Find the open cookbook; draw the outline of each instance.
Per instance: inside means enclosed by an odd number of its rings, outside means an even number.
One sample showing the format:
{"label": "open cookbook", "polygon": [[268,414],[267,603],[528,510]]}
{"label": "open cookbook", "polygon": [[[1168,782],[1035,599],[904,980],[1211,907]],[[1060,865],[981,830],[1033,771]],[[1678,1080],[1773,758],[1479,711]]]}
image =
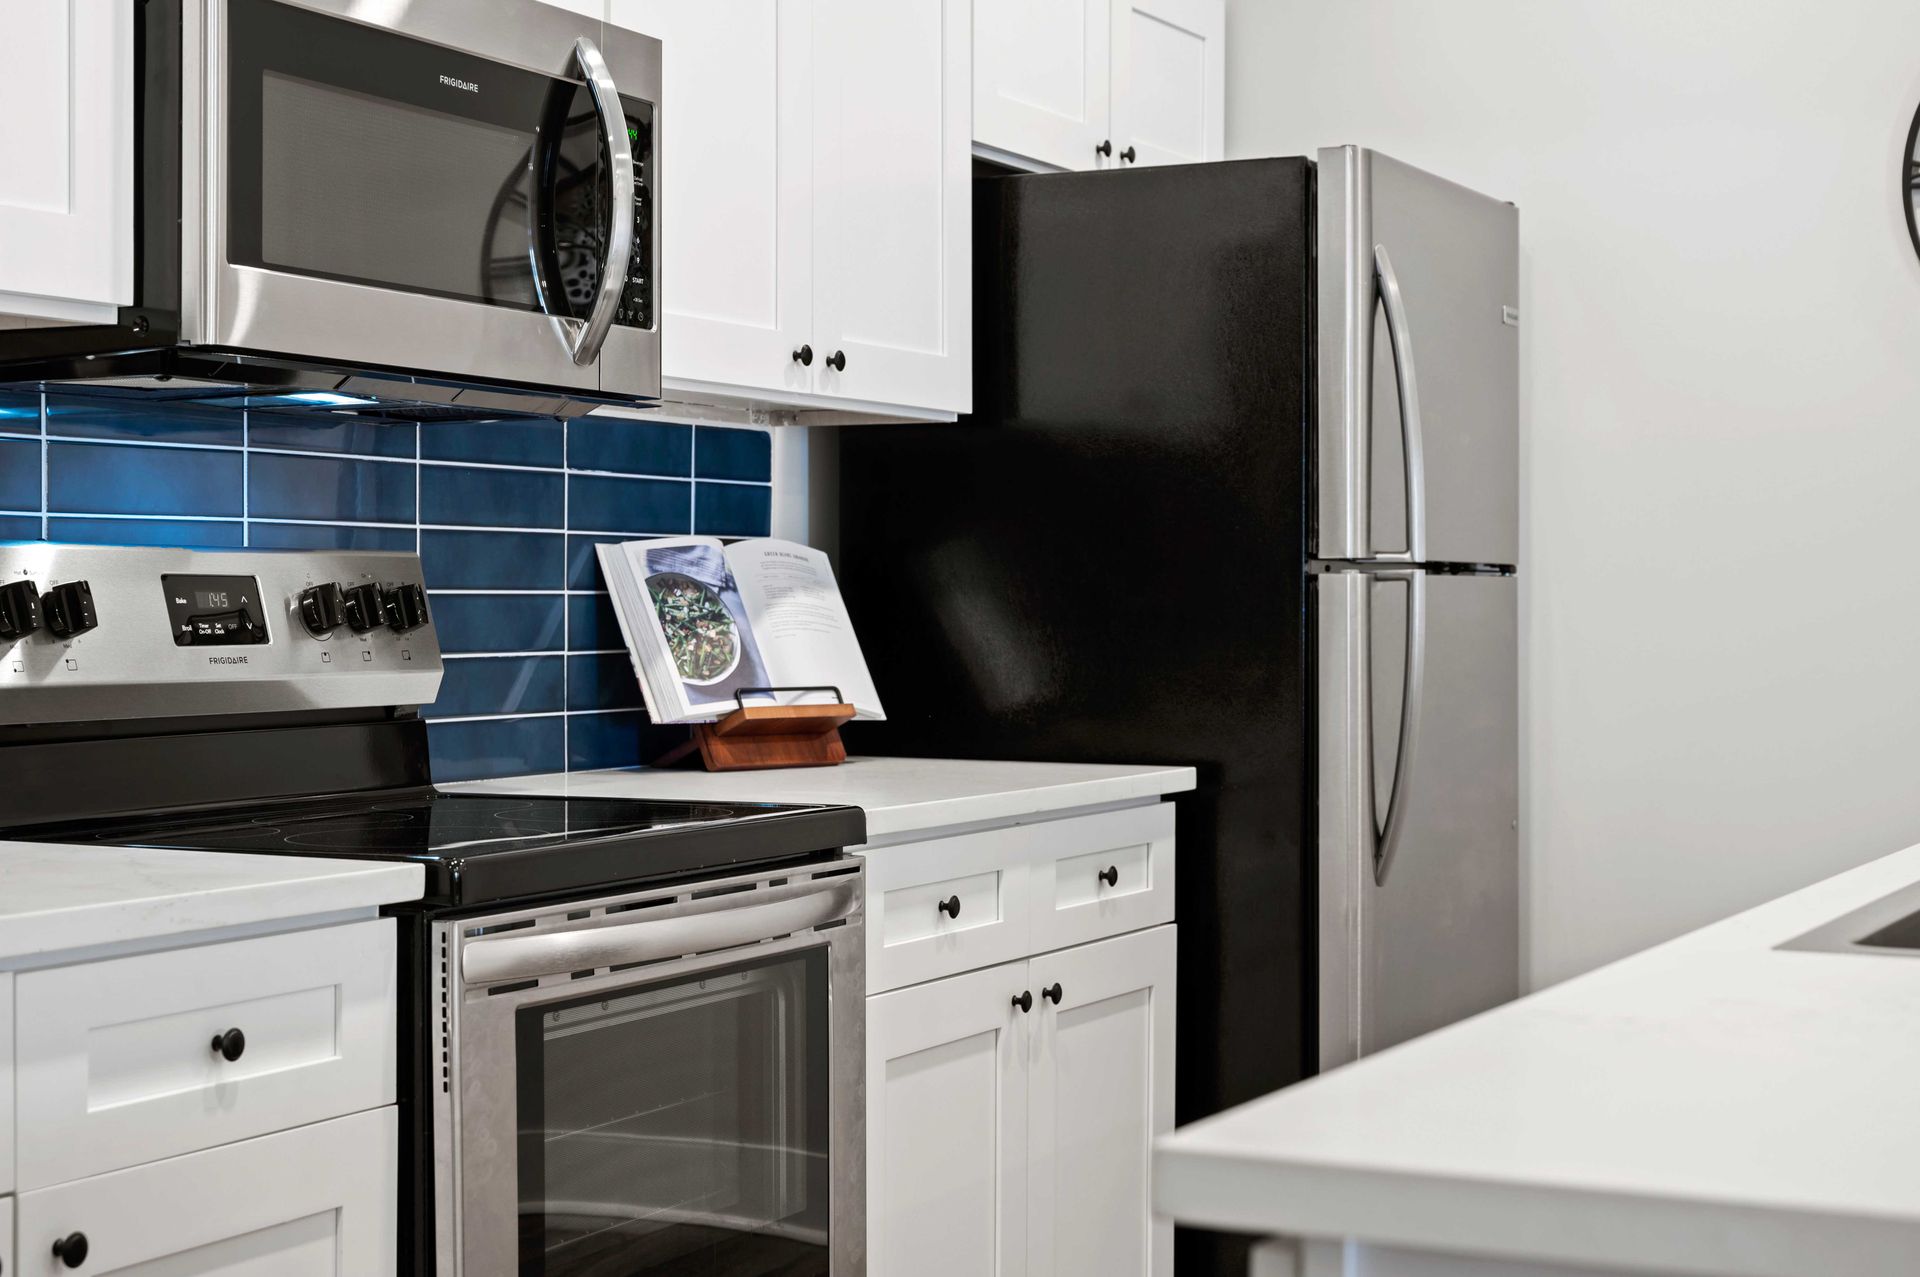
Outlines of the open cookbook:
{"label": "open cookbook", "polygon": [[739,707],[738,693],[748,705],[827,703],[832,692],[751,690],[836,687],[862,720],[885,718],[826,554],[782,540],[760,539],[732,543],[698,537],[652,539],[598,546],[599,561],[652,719],[657,723],[712,722]]}

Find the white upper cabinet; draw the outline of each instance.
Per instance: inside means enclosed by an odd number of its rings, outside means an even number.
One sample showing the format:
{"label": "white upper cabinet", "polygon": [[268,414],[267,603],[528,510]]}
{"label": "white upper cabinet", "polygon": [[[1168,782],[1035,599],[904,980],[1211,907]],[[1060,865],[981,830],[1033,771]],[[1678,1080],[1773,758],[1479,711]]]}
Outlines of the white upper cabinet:
{"label": "white upper cabinet", "polygon": [[102,0],[13,0],[0,9],[0,182],[0,314],[81,323],[114,322],[117,308],[133,301],[133,59],[135,4]]}
{"label": "white upper cabinet", "polygon": [[1111,0],[976,0],[974,22],[974,139],[989,149],[1061,169],[1080,170],[1111,165],[1109,64]]}
{"label": "white upper cabinet", "polygon": [[975,21],[974,142],[984,154],[1025,167],[1079,171],[1222,159],[1224,152],[1224,64],[1225,0],[977,0]]}
{"label": "white upper cabinet", "polygon": [[812,392],[814,372],[791,356],[812,339],[812,74],[812,0],[612,0],[613,22],[658,37],[665,48],[660,170],[663,183],[663,369],[681,394],[700,386],[794,393]]}
{"label": "white upper cabinet", "polygon": [[791,410],[796,420],[948,418],[971,407],[970,0],[611,0],[610,21],[661,38],[665,55],[659,170],[663,202],[662,334],[664,397],[681,403]]}
{"label": "white upper cabinet", "polygon": [[875,405],[895,404],[962,412],[971,408],[971,193],[970,126],[971,0],[815,0],[815,324],[820,392]]}
{"label": "white upper cabinet", "polygon": [[1113,0],[1112,123],[1115,149],[1125,162],[1142,165],[1187,163],[1222,159],[1224,152],[1224,52],[1225,20],[1223,0]]}

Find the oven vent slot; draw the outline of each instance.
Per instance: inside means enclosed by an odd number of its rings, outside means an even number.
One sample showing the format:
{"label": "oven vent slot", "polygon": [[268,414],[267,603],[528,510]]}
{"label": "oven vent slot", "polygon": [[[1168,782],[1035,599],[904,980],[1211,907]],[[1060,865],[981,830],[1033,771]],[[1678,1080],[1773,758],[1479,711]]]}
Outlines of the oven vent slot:
{"label": "oven vent slot", "polygon": [[487,992],[488,996],[498,996],[522,991],[539,987],[540,983],[539,979],[532,979],[498,985],[488,988]]}
{"label": "oven vent slot", "polygon": [[530,918],[467,929],[462,933],[466,939],[535,927],[538,920]]}
{"label": "oven vent slot", "polygon": [[608,906],[603,912],[610,915],[665,906],[681,902],[679,897],[673,896],[632,901]]}
{"label": "oven vent slot", "polygon": [[451,961],[450,932],[443,931],[440,937],[438,1020],[440,1055],[440,1076],[443,1094],[450,1093],[451,1007]]}
{"label": "oven vent slot", "polygon": [[847,866],[828,868],[815,872],[811,876],[814,881],[845,876],[861,872],[862,866],[858,863]]}
{"label": "oven vent slot", "polygon": [[692,892],[689,899],[700,900],[718,897],[752,892],[761,888],[762,883],[743,883]]}

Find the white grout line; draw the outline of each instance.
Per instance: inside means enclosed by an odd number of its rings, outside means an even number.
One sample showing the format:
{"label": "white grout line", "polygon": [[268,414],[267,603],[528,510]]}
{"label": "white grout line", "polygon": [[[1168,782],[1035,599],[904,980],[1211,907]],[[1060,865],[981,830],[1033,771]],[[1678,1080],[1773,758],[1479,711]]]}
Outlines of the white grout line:
{"label": "white grout line", "polygon": [[583,709],[556,711],[536,711],[532,712],[436,717],[427,716],[426,721],[430,724],[515,721],[520,720],[563,718],[570,716],[607,716],[627,714],[645,714],[642,707],[608,709]]}
{"label": "white grout line", "polygon": [[584,649],[572,650],[554,649],[492,652],[442,652],[443,661],[499,659],[529,659],[553,657],[627,655],[624,648],[610,649]]}
{"label": "white grout line", "polygon": [[50,539],[50,491],[49,448],[47,443],[48,417],[46,402],[47,395],[44,389],[39,397],[40,407],[39,418],[41,486],[41,536],[43,540]]}

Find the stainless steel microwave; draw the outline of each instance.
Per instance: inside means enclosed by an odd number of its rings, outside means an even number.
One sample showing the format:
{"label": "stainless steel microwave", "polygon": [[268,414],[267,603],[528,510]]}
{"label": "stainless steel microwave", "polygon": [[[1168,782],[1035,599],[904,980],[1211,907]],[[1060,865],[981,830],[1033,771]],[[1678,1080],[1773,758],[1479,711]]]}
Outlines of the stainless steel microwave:
{"label": "stainless steel microwave", "polygon": [[650,403],[660,395],[660,42],[534,0],[146,0],[137,31],[136,299],[116,324],[0,333],[0,379],[53,381],[205,399],[269,394],[334,407],[360,396],[419,405],[423,416],[511,410],[566,414],[604,403]]}

